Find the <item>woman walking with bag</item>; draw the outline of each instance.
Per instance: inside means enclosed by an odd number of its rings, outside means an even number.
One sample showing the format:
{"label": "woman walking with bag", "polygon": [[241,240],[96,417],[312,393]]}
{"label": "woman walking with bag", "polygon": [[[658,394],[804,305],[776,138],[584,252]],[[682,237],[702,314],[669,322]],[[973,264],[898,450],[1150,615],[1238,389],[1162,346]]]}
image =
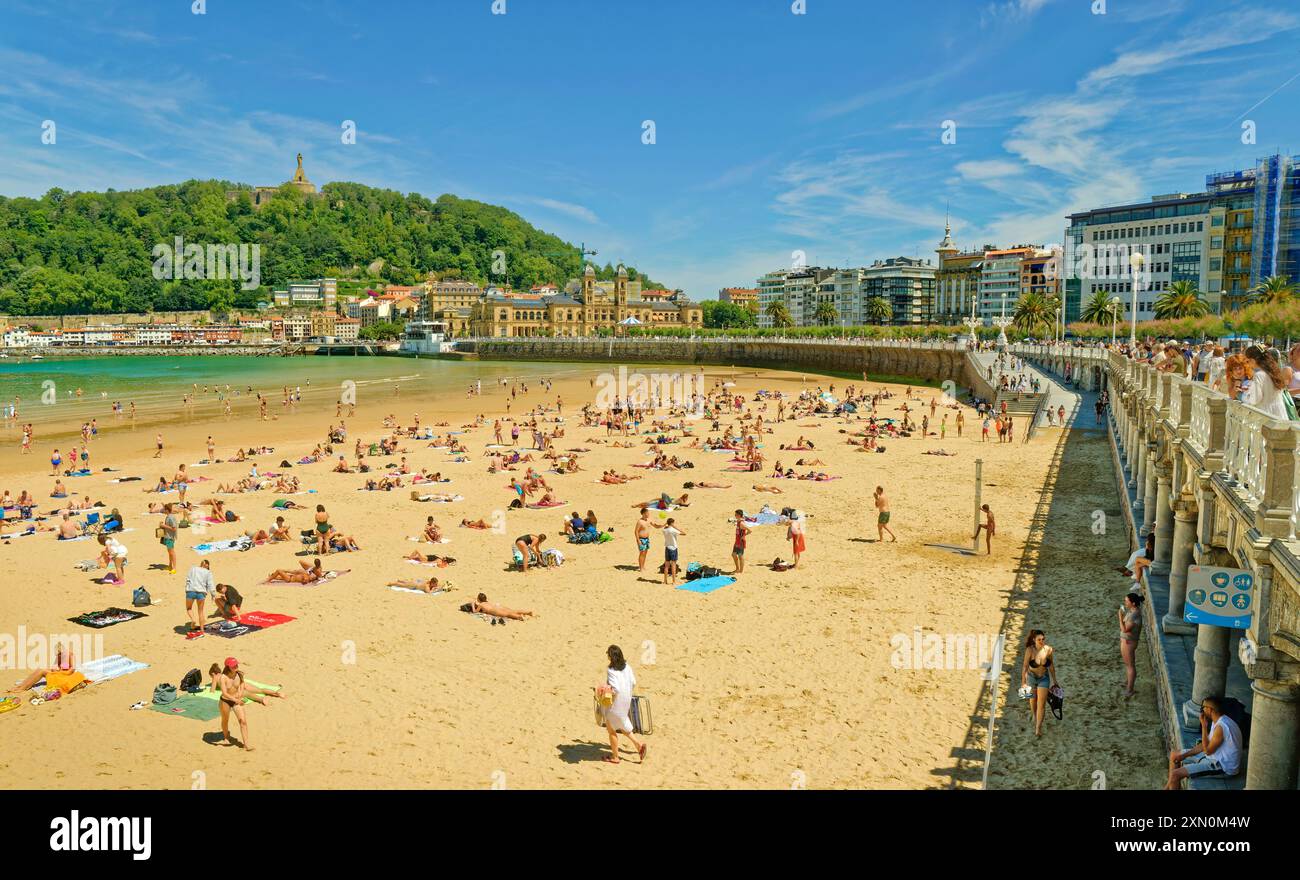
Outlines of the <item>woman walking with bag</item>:
{"label": "woman walking with bag", "polygon": [[607,649],[608,667],[606,673],[606,685],[596,688],[597,698],[601,706],[610,743],[611,755],[604,758],[605,763],[619,764],[618,738],[620,734],[627,736],[643,763],[647,753],[647,746],[637,740],[633,734],[633,725],[630,718],[633,692],[636,682],[632,668],[627,663],[619,646],[613,644]]}
{"label": "woman walking with bag", "polygon": [[1033,629],[1030,633],[1026,642],[1024,662],[1022,668],[1022,689],[1028,689],[1031,713],[1035,728],[1035,736],[1041,736],[1041,729],[1047,706],[1049,693],[1053,689],[1058,687],[1054,648],[1047,644],[1044,631]]}

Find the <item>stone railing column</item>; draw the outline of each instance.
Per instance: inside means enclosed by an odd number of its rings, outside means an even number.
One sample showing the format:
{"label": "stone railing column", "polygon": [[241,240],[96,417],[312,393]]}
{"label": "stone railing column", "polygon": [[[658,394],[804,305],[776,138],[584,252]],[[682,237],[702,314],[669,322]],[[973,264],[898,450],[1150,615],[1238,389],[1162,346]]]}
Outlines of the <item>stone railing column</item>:
{"label": "stone railing column", "polygon": [[1224,464],[1224,445],[1226,429],[1226,418],[1228,399],[1221,397],[1211,397],[1207,402],[1209,433],[1208,447],[1204,452],[1204,462],[1203,466],[1206,471],[1212,473],[1223,470]]}
{"label": "stone railing column", "polygon": [[1300,743],[1300,687],[1271,679],[1257,678],[1252,681],[1253,700],[1251,734],[1246,780],[1247,790],[1294,790],[1297,784],[1297,756]]}
{"label": "stone railing column", "polygon": [[1154,461],[1153,466],[1156,486],[1155,513],[1154,529],[1156,538],[1155,545],[1155,557],[1152,564],[1152,571],[1157,574],[1170,574],[1173,546],[1172,467],[1164,461]]}
{"label": "stone railing column", "polygon": [[[1198,513],[1197,507],[1191,495],[1182,495],[1174,505],[1171,513],[1174,520],[1171,539],[1171,557],[1169,569],[1169,608],[1162,621],[1162,630],[1167,634],[1192,634],[1197,627],[1184,621],[1188,567],[1192,564]],[[1158,560],[1161,550],[1161,529],[1157,523],[1156,555]],[[1156,570],[1157,563],[1153,563],[1152,570]]]}
{"label": "stone railing column", "polygon": [[1154,532],[1158,511],[1157,506],[1159,487],[1156,456],[1157,452],[1155,439],[1147,439],[1146,444],[1146,451],[1142,458],[1141,463],[1139,484],[1143,495],[1143,522],[1141,534],[1145,535]]}
{"label": "stone railing column", "polygon": [[1264,440],[1263,450],[1266,478],[1256,512],[1256,527],[1264,537],[1290,538],[1296,475],[1296,432],[1287,425],[1279,427],[1266,424],[1261,428]]}
{"label": "stone railing column", "polygon": [[1197,630],[1197,641],[1194,656],[1194,678],[1191,698],[1184,704],[1182,725],[1185,729],[1194,730],[1198,728],[1202,700],[1208,697],[1225,695],[1229,661],[1229,647],[1231,630],[1225,627],[1198,625]]}

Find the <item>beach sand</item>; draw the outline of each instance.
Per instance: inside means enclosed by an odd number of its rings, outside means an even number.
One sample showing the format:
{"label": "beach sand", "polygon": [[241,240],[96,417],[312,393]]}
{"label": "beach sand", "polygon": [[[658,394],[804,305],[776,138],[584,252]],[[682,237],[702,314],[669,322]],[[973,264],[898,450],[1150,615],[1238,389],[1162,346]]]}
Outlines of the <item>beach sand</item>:
{"label": "beach sand", "polygon": [[[913,438],[888,441],[885,454],[858,453],[830,419],[787,420],[765,439],[767,463],[814,456],[842,480],[818,483],[727,472],[729,456],[669,445],[668,452],[696,462],[695,469],[664,474],[630,467],[649,460],[644,450],[603,447],[605,429],[579,426],[599,365],[586,377],[568,376],[546,395],[532,382],[513,413],[562,395],[569,428],[557,448],[590,447],[577,475],[546,474],[565,507],[506,513],[504,534],[457,528],[462,517],[490,519],[510,502],[509,475],[485,473],[490,424],[463,435],[471,450],[468,464],[413,439],[403,442],[411,466],[443,471],[462,503],[421,505],[408,490],[356,492],[366,476],[332,474],[328,460],[289,471],[317,492],[294,500],[327,505],[333,523],[364,549],[324,560],[349,575],[316,587],[260,584],[269,570],[298,564],[298,545],[272,544],[208,556],[215,579],[240,588],[246,609],[291,615],[296,621],[236,639],[184,639],[184,572],[200,558],[188,548],[272,523],[271,491],[226,497],[243,522],[210,526],[202,536],[180,533],[178,574],[148,569],[163,560],[144,488],[205,457],[204,439],[214,434],[221,459],[240,445],[273,445],[276,453],[254,458],[263,472],[309,452],[336,420],[333,400],[310,396],[293,415],[262,423],[246,398],[228,420],[211,400],[164,423],[165,455],[152,460],[155,427],[101,417],[91,465],[122,470],[66,481],[72,491],[121,508],[127,519],[128,586],[102,586],[72,566],[96,551],[92,542],[61,543],[46,533],[0,543],[0,561],[11,575],[0,596],[3,633],[102,635],[104,654],[126,654],[151,668],[1,716],[0,788],[101,788],[935,788],[979,786],[984,746],[983,675],[971,657],[959,668],[898,668],[915,633],[992,638],[1004,625],[1017,637],[1024,622],[1050,631],[1070,695],[1064,724],[1050,719],[1042,741],[1023,736],[1023,706],[1011,704],[999,728],[992,783],[1001,788],[1088,787],[1092,770],[1117,765],[1109,787],[1151,787],[1163,768],[1149,668],[1140,671],[1139,696],[1125,705],[1087,692],[1118,692],[1121,671],[1112,618],[1123,589],[1108,568],[1125,557],[1121,528],[1093,536],[1089,517],[1112,482],[1101,438],[1047,498],[1068,527],[1033,537],[1062,432],[1047,428],[1030,444],[980,444],[978,423],[967,409],[965,438]],[[700,479],[732,483],[731,490],[691,490],[691,506],[673,513],[683,531],[681,557],[731,570],[732,510],[791,506],[808,512],[808,549],[799,570],[775,573],[763,564],[791,556],[784,525],[755,527],[739,582],[707,595],[664,587],[656,573],[664,542],[656,532],[644,577],[635,570],[634,504]],[[128,709],[154,689],[232,654],[252,680],[283,685],[288,698],[249,708],[251,753],[222,745],[218,724]],[[654,712],[648,759],[640,766],[626,744],[620,766],[603,763],[608,739],[593,719],[591,688],[604,680],[604,651],[621,645]],[[379,439],[388,413],[461,427],[476,414],[502,415],[507,394],[485,382],[483,397],[436,389],[371,390],[347,420],[349,462],[354,438]],[[70,426],[40,421],[33,455],[22,457],[12,443],[0,454],[0,487],[31,490],[48,510],[50,434]],[[993,555],[959,556],[928,543],[971,544],[975,458],[984,459],[984,498],[998,514]],[[513,537],[539,531],[566,554],[564,567],[525,574],[506,571]],[[159,602],[145,617],[96,632],[66,622],[74,614],[130,603],[130,588],[141,585]],[[847,385],[843,379],[739,369],[736,393]],[[563,514],[590,509],[614,532],[613,543],[570,547],[558,537]],[[538,611],[539,619],[496,626],[457,610],[480,591],[504,605]],[[889,491],[898,543],[878,544],[870,493],[878,483]],[[385,581],[433,575],[451,580],[454,591],[436,597],[390,591]],[[446,570],[411,565],[400,558],[416,547],[458,559]],[[410,541],[433,514],[451,542],[437,547]],[[226,463],[191,470],[214,481],[243,477],[249,465]],[[1009,649],[1003,696],[1019,687],[1019,646]],[[596,483],[608,466],[644,477],[621,487]],[[801,434],[816,441],[816,452],[779,452]],[[309,509],[286,514],[295,533],[313,522]],[[902,390],[882,404],[879,416],[896,416]],[[189,500],[208,498],[214,482],[191,485]],[[761,495],[750,486],[776,482],[785,494]],[[913,410],[940,392],[926,387],[916,392]],[[140,475],[140,483],[109,484],[108,476]],[[1038,566],[1055,566],[1052,578],[1034,578]],[[710,368],[708,385],[733,372]],[[6,687],[26,670],[4,669]],[[955,457],[922,454],[942,446]]]}

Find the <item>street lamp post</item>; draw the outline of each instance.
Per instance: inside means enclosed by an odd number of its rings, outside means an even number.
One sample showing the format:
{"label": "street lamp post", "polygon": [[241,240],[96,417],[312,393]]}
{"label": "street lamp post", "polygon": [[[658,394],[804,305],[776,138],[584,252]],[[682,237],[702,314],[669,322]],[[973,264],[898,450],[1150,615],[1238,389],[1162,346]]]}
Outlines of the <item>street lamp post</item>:
{"label": "street lamp post", "polygon": [[1136,349],[1136,330],[1138,305],[1137,301],[1138,289],[1138,282],[1144,260],[1143,256],[1140,252],[1130,255],[1131,275],[1132,279],[1131,286],[1132,290],[1131,303],[1132,308],[1131,319],[1130,347]]}
{"label": "street lamp post", "polygon": [[1110,301],[1112,316],[1112,348],[1116,346],[1117,340],[1117,324],[1120,306],[1122,302],[1118,296],[1114,296]]}
{"label": "street lamp post", "polygon": [[992,323],[999,328],[999,333],[997,344],[999,352],[1005,352],[1008,346],[1008,342],[1005,331],[1006,326],[1013,322],[1006,316],[1006,291],[1003,290],[1001,296],[1001,315],[997,318],[993,319]]}

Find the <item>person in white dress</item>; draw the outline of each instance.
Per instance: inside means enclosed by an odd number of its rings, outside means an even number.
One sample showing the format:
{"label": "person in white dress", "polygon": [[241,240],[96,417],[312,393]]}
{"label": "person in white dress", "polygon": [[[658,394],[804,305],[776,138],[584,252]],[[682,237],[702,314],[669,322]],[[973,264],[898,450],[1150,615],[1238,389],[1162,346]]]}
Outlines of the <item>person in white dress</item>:
{"label": "person in white dress", "polygon": [[1286,392],[1286,378],[1280,366],[1271,352],[1253,344],[1244,351],[1248,369],[1252,374],[1252,381],[1243,402],[1264,412],[1274,419],[1288,420],[1289,416],[1283,396]]}
{"label": "person in white dress", "polygon": [[645,761],[647,746],[635,739],[630,713],[636,680],[631,666],[627,663],[619,646],[612,645],[607,649],[608,667],[606,673],[606,684],[597,690],[598,694],[604,693],[606,699],[612,698],[612,703],[603,707],[605,724],[609,737],[611,755],[604,758],[604,762],[616,764],[620,762],[618,744],[619,734],[626,736],[636,750],[641,760]]}

